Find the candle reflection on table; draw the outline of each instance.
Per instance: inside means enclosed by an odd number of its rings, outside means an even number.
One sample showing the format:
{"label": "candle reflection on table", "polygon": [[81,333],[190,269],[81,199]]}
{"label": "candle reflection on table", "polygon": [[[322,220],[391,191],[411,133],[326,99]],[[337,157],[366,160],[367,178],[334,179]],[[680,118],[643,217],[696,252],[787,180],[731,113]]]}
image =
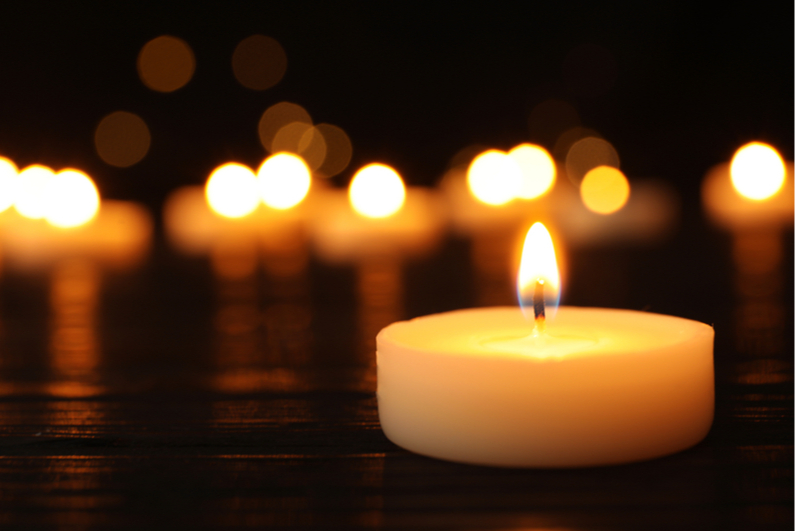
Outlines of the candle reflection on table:
{"label": "candle reflection on table", "polygon": [[327,190],[320,196],[312,219],[311,234],[314,249],[320,259],[327,263],[355,267],[356,274],[357,322],[356,362],[365,368],[365,384],[368,389],[375,389],[375,337],[381,328],[404,317],[404,286],[403,271],[406,261],[427,255],[435,249],[441,237],[446,221],[446,214],[439,196],[434,191],[418,187],[406,187],[400,175],[391,167],[377,163],[364,166],[353,176],[347,193],[341,190]]}
{"label": "candle reflection on table", "polygon": [[702,199],[709,221],[731,234],[731,255],[733,266],[735,306],[733,318],[736,350],[740,356],[734,368],[732,378],[739,383],[752,384],[776,383],[792,381],[792,360],[779,358],[784,348],[786,318],[782,290],[785,283],[783,268],[784,258],[784,233],[792,228],[793,202],[793,163],[785,163],[775,149],[766,144],[751,142],[738,149],[730,164],[719,164],[709,171],[702,184]]}
{"label": "candle reflection on table", "polygon": [[75,397],[84,397],[103,393],[104,387],[98,384],[100,378],[98,370],[101,358],[101,350],[97,330],[97,314],[100,285],[100,274],[96,265],[87,260],[72,259],[58,263],[50,274],[50,300],[51,310],[49,351],[51,358],[51,366],[55,380],[48,387],[48,392],[56,396]]}

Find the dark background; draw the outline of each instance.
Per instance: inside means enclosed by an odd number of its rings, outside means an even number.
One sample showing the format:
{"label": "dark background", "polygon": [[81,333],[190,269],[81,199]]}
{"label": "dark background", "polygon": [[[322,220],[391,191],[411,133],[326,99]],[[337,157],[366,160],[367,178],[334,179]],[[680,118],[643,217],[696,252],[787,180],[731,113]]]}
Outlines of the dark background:
{"label": "dark background", "polygon": [[[283,99],[305,106],[316,122],[334,123],[348,132],[354,147],[354,161],[336,180],[345,185],[356,168],[375,159],[394,165],[410,184],[434,185],[455,152],[474,143],[506,149],[529,138],[528,115],[536,105],[548,98],[564,99],[576,107],[583,125],[596,130],[613,143],[622,158],[622,169],[631,177],[655,176],[675,182],[689,207],[696,207],[699,182],[710,165],[729,160],[735,148],[750,140],[768,141],[792,159],[793,89],[791,6],[769,3],[730,3],[704,10],[687,3],[648,3],[617,5],[594,2],[463,3],[429,7],[343,2],[274,2],[143,6],[54,2],[4,8],[0,26],[0,96],[0,152],[23,166],[37,161],[58,168],[71,164],[93,175],[104,196],[142,201],[157,211],[167,193],[178,185],[203,182],[214,166],[231,159],[257,165],[265,155],[256,135],[256,122],[267,107]],[[194,50],[197,66],[193,79],[182,89],[166,94],[151,91],[139,80],[134,63],[143,44],[162,33],[182,37]],[[109,168],[95,154],[92,135],[100,118],[117,109],[140,114],[153,134],[150,152],[143,161],[128,169]],[[279,84],[263,92],[241,87],[231,74],[231,53],[239,41],[258,32],[280,41],[288,56],[287,74]],[[592,96],[577,88],[564,68],[569,54],[583,44],[597,44],[611,53],[616,65],[614,81]]]}
{"label": "dark background", "polygon": [[[793,8],[782,3],[728,3],[707,9],[688,3],[485,3],[419,8],[387,3],[283,2],[166,5],[54,2],[0,8],[0,153],[23,167],[31,163],[82,168],[95,179],[104,197],[143,202],[157,223],[151,256],[133,272],[101,274],[99,307],[86,318],[98,348],[61,359],[49,343],[55,324],[49,301],[53,272],[4,270],[0,279],[0,528],[258,528],[262,527],[480,529],[792,529],[792,461],[793,226],[779,234],[784,258],[765,281],[775,288],[759,300],[742,295],[741,277],[731,259],[733,235],[706,222],[698,192],[705,173],[749,140],[763,140],[793,159]],[[297,279],[279,279],[262,267],[244,286],[218,279],[206,259],[181,256],[166,242],[159,217],[163,199],[177,186],[203,183],[214,166],[234,159],[255,166],[266,155],[257,138],[257,123],[264,109],[282,100],[301,104],[317,122],[337,124],[349,134],[355,151],[350,167],[333,180],[343,187],[358,167],[375,160],[392,164],[411,185],[435,185],[455,153],[473,143],[506,149],[534,138],[527,121],[534,106],[552,97],[574,105],[583,123],[614,143],[628,178],[658,177],[675,185],[684,206],[675,234],[654,246],[620,244],[571,250],[565,304],[645,309],[704,321],[715,326],[716,418],[708,439],[688,451],[643,463],[578,470],[507,470],[454,464],[413,455],[388,442],[378,424],[371,328],[401,318],[478,305],[479,275],[471,262],[472,241],[448,235],[430,255],[394,267],[400,298],[380,317],[364,302],[361,268],[323,263],[313,255]],[[196,73],[186,87],[166,95],[146,89],[136,73],[136,58],[144,43],[164,33],[185,39],[196,56]],[[127,170],[107,166],[94,152],[93,132],[102,117],[120,109],[143,117],[153,137],[149,154]],[[244,89],[233,77],[230,61],[236,43],[257,32],[278,39],[288,55],[287,75],[276,87],[260,92]],[[583,92],[567,69],[577,48],[597,44],[611,53],[616,69],[608,90]],[[248,308],[242,333],[224,331],[219,318],[231,306]],[[766,309],[751,320],[743,318],[748,307]]]}

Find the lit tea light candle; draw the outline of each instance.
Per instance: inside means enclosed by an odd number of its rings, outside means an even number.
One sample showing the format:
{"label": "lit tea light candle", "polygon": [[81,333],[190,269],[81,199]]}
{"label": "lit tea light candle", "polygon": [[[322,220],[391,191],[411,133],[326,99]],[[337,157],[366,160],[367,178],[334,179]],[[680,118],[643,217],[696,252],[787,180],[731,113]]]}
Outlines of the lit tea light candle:
{"label": "lit tea light candle", "polygon": [[321,197],[313,216],[312,237],[315,249],[320,257],[326,261],[340,263],[354,263],[372,256],[400,257],[420,254],[433,248],[441,235],[445,220],[443,204],[433,191],[420,188],[406,188],[399,174],[391,167],[381,164],[371,164],[359,170],[351,181],[348,192],[327,190]]}
{"label": "lit tea light candle", "polygon": [[380,421],[386,437],[403,448],[427,456],[466,463],[516,467],[570,467],[608,465],[649,459],[681,451],[701,441],[710,429],[714,411],[713,329],[705,324],[676,317],[624,310],[566,307],[554,308],[560,293],[552,243],[544,226],[536,223],[527,234],[519,278],[521,308],[500,307],[455,311],[395,323],[383,329],[377,337],[378,404]]}
{"label": "lit tea light candle", "polygon": [[475,285],[480,305],[489,306],[509,303],[514,298],[511,277],[523,234],[527,230],[531,219],[548,220],[556,183],[557,169],[551,156],[543,147],[531,144],[521,144],[508,151],[488,150],[475,157],[467,167],[459,166],[448,171],[440,185],[449,206],[451,223],[453,231],[471,241],[471,256],[476,275]]}
{"label": "lit tea light candle", "polygon": [[106,200],[101,201],[96,187],[91,178],[79,170],[67,169],[57,172],[43,166],[34,165],[20,171],[14,191],[14,211],[6,213],[2,233],[4,256],[11,265],[26,268],[44,266],[70,258],[85,258],[98,263],[120,268],[130,267],[138,263],[148,252],[152,229],[151,217],[145,209],[133,202]]}
{"label": "lit tea light candle", "polygon": [[556,166],[548,152],[540,146],[522,143],[506,153],[498,150],[488,150],[475,157],[466,168],[459,167],[451,169],[442,180],[441,187],[449,205],[451,222],[454,229],[465,236],[508,230],[514,230],[522,226],[530,218],[543,216],[547,202],[541,201],[553,188],[556,181]]}
{"label": "lit tea light candle", "polygon": [[166,231],[172,244],[182,252],[194,255],[207,255],[216,244],[230,238],[263,242],[278,238],[280,233],[301,231],[312,208],[308,205],[314,200],[310,193],[312,186],[311,175],[306,165],[300,157],[286,153],[278,153],[264,160],[257,172],[242,164],[234,163],[222,164],[211,173],[204,187],[198,186],[181,187],[173,192],[166,201],[163,212]]}
{"label": "lit tea light candle", "polygon": [[572,247],[592,247],[615,243],[646,244],[658,242],[668,236],[676,226],[680,209],[680,200],[674,189],[665,182],[652,179],[635,179],[631,184],[619,169],[606,166],[599,166],[589,171],[585,176],[578,191],[565,182],[553,192],[554,207],[550,216],[566,244]]}
{"label": "lit tea light candle", "polygon": [[711,169],[702,183],[702,200],[706,211],[710,219],[719,226],[733,230],[780,228],[792,224],[793,212],[793,164],[789,162],[785,164],[776,150],[767,144],[752,142],[740,148],[735,154],[730,164],[721,164]]}

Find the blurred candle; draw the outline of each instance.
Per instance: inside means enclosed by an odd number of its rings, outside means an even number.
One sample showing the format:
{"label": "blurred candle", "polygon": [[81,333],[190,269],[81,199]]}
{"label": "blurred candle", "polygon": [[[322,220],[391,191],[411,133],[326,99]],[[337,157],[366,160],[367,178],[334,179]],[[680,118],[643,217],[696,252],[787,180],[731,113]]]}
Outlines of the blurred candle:
{"label": "blurred candle", "polygon": [[309,171],[299,157],[285,153],[279,153],[264,160],[257,173],[247,166],[236,163],[228,163],[220,166],[211,173],[205,187],[195,186],[182,187],[172,192],[165,202],[163,213],[166,232],[172,244],[183,253],[193,255],[208,255],[216,243],[229,238],[262,242],[273,246],[275,242],[284,242],[284,233],[301,232],[311,209],[313,198],[310,192],[311,180]]}
{"label": "blurred candle", "polygon": [[[375,335],[380,328],[401,317],[403,293],[402,284],[402,264],[407,258],[421,256],[434,248],[442,234],[445,220],[442,200],[433,191],[419,188],[405,188],[402,179],[394,169],[382,164],[371,164],[359,170],[351,181],[347,195],[342,191],[326,191],[315,212],[312,227],[312,239],[319,258],[331,263],[353,265],[357,268],[357,297],[359,304],[359,350],[364,365],[374,369],[373,351]],[[370,389],[375,387],[375,372],[371,370],[363,377]]]}
{"label": "blurred candle", "polygon": [[363,258],[374,256],[389,256],[399,258],[421,254],[433,248],[441,235],[445,220],[443,204],[440,199],[433,191],[420,188],[405,188],[402,179],[392,168],[381,164],[371,164],[359,170],[352,180],[347,194],[341,191],[329,190],[324,192],[312,216],[312,238],[314,247],[321,258],[332,263],[354,263]]}
{"label": "blurred candle", "polygon": [[552,199],[554,206],[551,210],[553,223],[565,244],[571,247],[594,247],[616,243],[647,244],[656,243],[668,236],[676,225],[680,208],[678,195],[672,187],[663,181],[651,179],[637,179],[631,184],[618,169],[606,166],[600,166],[588,172],[582,182],[579,191],[568,183],[563,183],[553,192]]}
{"label": "blurred candle", "polygon": [[23,268],[42,267],[65,259],[82,258],[117,268],[126,268],[137,264],[148,251],[152,228],[152,221],[147,211],[136,203],[109,200],[101,201],[94,182],[80,170],[66,169],[56,173],[46,167],[33,165],[20,172],[16,188],[14,210],[5,213],[2,234],[4,254],[9,264]]}
{"label": "blurred candle", "polygon": [[508,304],[513,298],[512,280],[514,259],[531,219],[549,220],[551,191],[555,188],[557,172],[555,162],[544,148],[531,144],[521,144],[506,152],[492,149],[482,152],[471,161],[467,167],[457,166],[448,171],[442,180],[441,187],[449,207],[451,224],[454,232],[472,241],[472,258],[477,277],[478,302],[482,305]]}
{"label": "blurred candle", "polygon": [[702,184],[702,201],[709,219],[717,225],[730,230],[742,230],[758,228],[777,229],[792,224],[793,212],[793,164],[789,162],[785,164],[776,150],[767,144],[752,142],[738,149],[730,164],[719,164],[709,171]]}
{"label": "blurred candle", "polygon": [[[760,356],[768,356],[781,353],[784,340],[785,314],[782,303],[783,280],[782,261],[783,254],[782,231],[793,226],[793,166],[791,162],[785,164],[778,152],[767,144],[752,142],[738,149],[730,164],[720,164],[709,171],[702,185],[702,199],[707,215],[711,222],[731,233],[735,291],[737,298],[734,318],[737,351],[742,354],[751,355],[758,361]],[[744,383],[768,383],[779,381],[780,374],[753,373],[743,368],[741,372]],[[786,377],[791,380],[791,371]]]}

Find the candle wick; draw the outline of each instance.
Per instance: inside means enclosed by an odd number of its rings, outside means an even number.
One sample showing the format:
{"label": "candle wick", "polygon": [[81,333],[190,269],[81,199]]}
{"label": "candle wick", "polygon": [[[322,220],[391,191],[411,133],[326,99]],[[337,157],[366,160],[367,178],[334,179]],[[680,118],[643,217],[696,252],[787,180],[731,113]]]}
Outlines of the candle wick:
{"label": "candle wick", "polygon": [[545,331],[545,312],[544,289],[544,279],[538,279],[535,286],[533,298],[533,303],[535,320],[534,335],[537,335]]}

